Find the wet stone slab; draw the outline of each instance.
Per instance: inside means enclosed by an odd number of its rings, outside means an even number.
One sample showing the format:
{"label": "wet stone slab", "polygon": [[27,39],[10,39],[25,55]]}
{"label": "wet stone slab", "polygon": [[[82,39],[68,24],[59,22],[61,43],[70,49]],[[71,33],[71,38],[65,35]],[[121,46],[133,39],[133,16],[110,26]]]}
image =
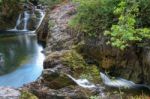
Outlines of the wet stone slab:
{"label": "wet stone slab", "polygon": [[20,95],[21,95],[20,91],[13,89],[9,87],[0,87],[0,99],[19,99]]}

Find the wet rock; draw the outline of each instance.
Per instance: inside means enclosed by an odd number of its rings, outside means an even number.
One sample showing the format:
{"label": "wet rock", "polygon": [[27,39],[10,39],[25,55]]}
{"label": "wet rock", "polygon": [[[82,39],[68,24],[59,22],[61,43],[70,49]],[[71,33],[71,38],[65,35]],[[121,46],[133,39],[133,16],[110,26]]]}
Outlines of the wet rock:
{"label": "wet rock", "polygon": [[54,89],[58,89],[63,88],[67,86],[74,85],[76,85],[74,81],[67,76],[67,75],[60,72],[57,72],[53,70],[48,69],[44,71],[43,74],[43,83],[47,85],[49,88]]}
{"label": "wet rock", "polygon": [[44,62],[44,67],[45,69],[50,68],[52,68],[60,64],[61,64],[61,59],[63,56],[65,52],[66,54],[67,50],[62,50],[64,51],[59,51],[51,52],[46,58]]}
{"label": "wet rock", "polygon": [[40,85],[36,83],[34,84],[33,84],[25,88],[26,89],[33,93],[34,94],[40,99],[89,99],[89,96],[92,94],[94,93],[90,90],[86,89],[76,86],[70,86],[55,90],[56,89],[51,89],[48,87],[41,85]]}
{"label": "wet rock", "polygon": [[6,87],[0,87],[0,99],[21,99],[19,98],[21,95],[20,91],[16,90],[12,88]]}

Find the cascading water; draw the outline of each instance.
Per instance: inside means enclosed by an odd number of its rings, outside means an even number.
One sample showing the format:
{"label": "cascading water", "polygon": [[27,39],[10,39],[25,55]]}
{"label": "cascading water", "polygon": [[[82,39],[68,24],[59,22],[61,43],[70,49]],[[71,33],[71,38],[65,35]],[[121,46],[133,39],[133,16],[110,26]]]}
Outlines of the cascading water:
{"label": "cascading water", "polygon": [[148,90],[150,93],[150,87],[146,85],[142,84],[137,84],[131,81],[124,79],[121,78],[111,79],[106,75],[104,73],[100,72],[100,75],[103,82],[106,86],[117,88],[126,89],[141,89]]}
{"label": "cascading water", "polygon": [[28,31],[27,27],[29,18],[30,18],[30,16],[27,11],[24,11],[24,17],[23,22],[24,20],[24,26],[23,31]]}
{"label": "cascading water", "polygon": [[[16,22],[16,24],[14,28],[7,31],[16,31],[17,32],[26,31],[30,32],[28,31],[32,32],[30,31],[34,32],[39,28],[45,16],[45,12],[44,11],[39,9],[35,9],[35,10],[34,14],[31,14],[30,10],[27,10],[22,13],[24,14],[19,14],[18,18]],[[35,18],[33,20],[36,20],[36,24],[30,23],[32,22],[28,20],[32,20],[32,18]],[[28,24],[30,26],[35,26],[35,28],[31,30],[28,28]],[[37,15],[35,13],[36,11]]]}
{"label": "cascading water", "polygon": [[3,56],[0,52],[0,68],[4,66],[4,61]]}
{"label": "cascading water", "polygon": [[[38,45],[37,40],[35,32],[40,26],[45,15],[44,11],[39,9],[37,10],[36,8],[34,14],[33,13],[31,10],[27,10],[26,8],[26,10],[18,15],[18,19],[16,20],[16,24],[14,27],[14,28],[0,34],[3,34],[2,36],[0,35],[0,86],[9,86],[17,88],[23,86],[23,85],[34,81],[41,75],[43,68],[43,61],[45,57],[43,53],[40,52],[44,49],[43,48],[39,43]],[[23,35],[16,35],[18,34],[22,33],[21,34]],[[9,35],[9,38],[6,37]],[[5,36],[3,35],[8,34]]]}
{"label": "cascading water", "polygon": [[92,83],[90,82],[86,79],[79,79],[77,80],[70,75],[67,74],[68,77],[70,78],[80,86],[84,88],[96,88],[96,86]]}
{"label": "cascading water", "polygon": [[39,28],[45,16],[45,13],[43,11],[39,10],[38,10],[40,14],[40,20],[36,28],[36,30]]}
{"label": "cascading water", "polygon": [[22,14],[19,14],[19,16],[17,20],[16,25],[14,28],[14,29],[11,30],[17,31],[17,27],[19,26],[21,22],[21,18]]}
{"label": "cascading water", "polygon": [[70,75],[68,73],[67,76],[73,80],[76,84],[84,88],[90,89],[97,90],[98,93],[99,91],[99,96],[101,96],[101,98],[105,97],[105,95],[102,91],[102,88],[101,87],[96,85],[93,83],[92,83],[86,79],[76,79]]}

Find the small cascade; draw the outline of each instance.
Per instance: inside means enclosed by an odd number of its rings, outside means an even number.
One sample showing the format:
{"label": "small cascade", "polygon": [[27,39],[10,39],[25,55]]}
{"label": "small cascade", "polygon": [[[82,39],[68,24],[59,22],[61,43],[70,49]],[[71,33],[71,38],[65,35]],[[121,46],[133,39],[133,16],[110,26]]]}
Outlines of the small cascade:
{"label": "small cascade", "polygon": [[105,85],[113,87],[122,88],[130,88],[135,85],[135,83],[131,81],[126,80],[121,78],[113,80],[115,79],[111,80],[113,79],[111,79],[103,73],[101,72],[100,71],[100,75]]}
{"label": "small cascade", "polygon": [[84,88],[95,90],[98,92],[100,97],[103,98],[106,96],[103,92],[103,88],[94,84],[95,83],[92,83],[86,79],[76,79],[71,76],[72,75],[67,74],[67,76],[73,80],[76,84]]}
{"label": "small cascade", "polygon": [[95,88],[97,87],[92,83],[90,82],[86,79],[76,79],[71,76],[72,75],[67,75],[68,77],[72,79],[75,83],[84,88],[90,88],[88,89]]}
{"label": "small cascade", "polygon": [[[39,9],[35,9],[35,12],[39,13],[37,15],[36,13],[32,14],[30,14],[30,10],[27,10],[22,13],[24,14],[19,14],[18,18],[16,22],[16,24],[14,28],[7,31],[17,31],[15,32],[22,31],[26,31],[35,32],[40,26],[45,16],[45,14],[44,10]],[[34,18],[36,19],[33,19],[37,21],[36,22],[32,21],[29,20],[32,20],[33,16],[34,15],[35,17]],[[33,26],[33,29],[29,27],[32,26]]]}
{"label": "small cascade", "polygon": [[24,20],[24,26],[23,31],[28,31],[27,27],[29,18],[30,18],[30,16],[27,11],[24,11],[24,17],[23,22]]}
{"label": "small cascade", "polygon": [[146,85],[142,84],[135,84],[134,82],[124,79],[121,78],[111,79],[106,75],[104,73],[100,72],[100,75],[103,82],[106,86],[117,88],[128,89],[145,89],[150,91],[150,87]]}
{"label": "small cascade", "polygon": [[3,67],[4,65],[3,53],[2,55],[0,52],[0,67]]}
{"label": "small cascade", "polygon": [[14,28],[14,30],[17,30],[17,28],[21,22],[21,15],[23,14],[19,14],[19,16],[17,20],[16,25]]}
{"label": "small cascade", "polygon": [[36,30],[39,28],[45,16],[45,15],[44,11],[40,10],[38,10],[40,14],[40,20],[37,25]]}

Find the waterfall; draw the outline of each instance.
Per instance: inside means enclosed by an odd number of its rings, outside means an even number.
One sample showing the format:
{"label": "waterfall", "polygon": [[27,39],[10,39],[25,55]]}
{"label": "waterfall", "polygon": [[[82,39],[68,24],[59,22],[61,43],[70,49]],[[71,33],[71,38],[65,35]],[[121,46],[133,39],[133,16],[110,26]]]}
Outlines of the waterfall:
{"label": "waterfall", "polygon": [[17,20],[16,25],[14,28],[14,30],[17,30],[17,28],[21,22],[21,15],[23,14],[19,14],[19,16]]}
{"label": "waterfall", "polygon": [[39,28],[45,16],[45,14],[42,10],[38,10],[40,14],[40,20],[36,28],[36,30]]}
{"label": "waterfall", "polygon": [[[10,31],[28,31],[27,27],[29,18],[30,18],[30,14],[26,11],[24,11],[24,15],[23,19],[21,18],[22,14],[20,13],[16,22],[16,24],[14,28],[14,29],[7,30]],[[20,30],[18,28],[21,23],[22,21],[23,23],[23,28],[24,29]]]}
{"label": "waterfall", "polygon": [[99,94],[100,98],[103,98],[107,95],[104,94],[102,89],[104,89],[102,87],[98,86],[93,83],[92,83],[86,79],[76,79],[70,75],[68,74],[66,74],[68,77],[72,79],[75,83],[81,87],[94,90],[98,90],[96,91],[100,93]]}
{"label": "waterfall", "polygon": [[84,88],[91,88],[89,89],[93,88],[97,88],[96,87],[94,84],[90,82],[86,79],[76,79],[71,76],[72,75],[67,74],[68,77],[72,79],[75,83]]}
{"label": "waterfall", "polygon": [[[34,13],[37,23],[32,25],[35,25],[35,30],[31,31],[28,29],[28,25],[33,23],[29,23],[31,22],[28,20],[32,18],[32,14],[31,16],[29,9],[28,11],[24,11],[23,14],[20,13],[16,22],[16,24],[14,28],[7,31],[16,31],[16,32],[20,31],[18,32],[22,31],[26,31],[35,32],[40,26],[45,16],[45,12],[44,11],[39,9],[35,9],[35,12],[36,10],[39,14],[39,16]],[[22,29],[18,29],[20,26],[21,24]]]}
{"label": "waterfall", "polygon": [[119,87],[129,88],[135,85],[136,84],[131,81],[129,81],[124,79],[118,78],[120,79],[114,79],[116,80],[112,79],[114,80],[111,79],[103,73],[101,71],[100,73],[101,77],[105,85],[113,87],[121,88]]}
{"label": "waterfall", "polygon": [[26,12],[28,11],[24,11],[24,20],[23,18],[24,22],[24,26],[23,31],[28,31],[27,27],[29,18],[30,18],[30,15]]}
{"label": "waterfall", "polygon": [[4,65],[3,53],[2,55],[0,52],[0,67],[3,67]]}
{"label": "waterfall", "polygon": [[119,88],[124,88],[122,89],[127,88],[131,89],[129,88],[133,89],[132,88],[138,89],[138,88],[142,89],[146,89],[150,91],[150,87],[146,85],[142,84],[135,84],[134,82],[124,79],[121,78],[111,79],[106,75],[104,73],[100,72],[100,75],[103,82],[106,86],[114,87]]}
{"label": "waterfall", "polygon": [[17,27],[19,26],[21,22],[21,18],[22,14],[19,14],[18,18],[16,22],[16,24],[14,28],[7,31],[18,31]]}

